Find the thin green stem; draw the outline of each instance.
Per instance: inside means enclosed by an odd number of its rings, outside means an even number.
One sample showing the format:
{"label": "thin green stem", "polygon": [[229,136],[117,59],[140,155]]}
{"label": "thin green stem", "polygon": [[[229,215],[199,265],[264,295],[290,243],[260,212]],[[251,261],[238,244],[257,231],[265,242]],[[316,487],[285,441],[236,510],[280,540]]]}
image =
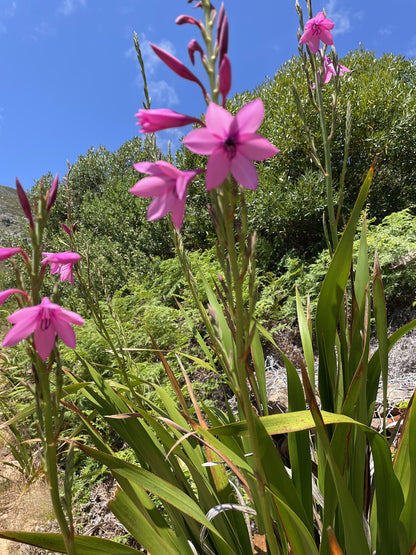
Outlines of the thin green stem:
{"label": "thin green stem", "polygon": [[223,186],[224,190],[223,203],[223,210],[227,247],[231,271],[234,295],[234,304],[231,308],[235,318],[235,346],[234,363],[239,389],[239,400],[243,412],[246,417],[253,456],[254,471],[258,485],[259,498],[270,554],[276,555],[280,553],[274,533],[272,518],[266,495],[266,487],[267,481],[262,464],[259,445],[257,440],[256,415],[250,401],[250,394],[247,382],[246,365],[246,359],[248,350],[249,326],[248,316],[244,306],[243,289],[243,273],[240,267],[241,243],[238,247],[235,239],[236,235],[234,223],[235,201],[234,185],[229,177]]}
{"label": "thin green stem", "polygon": [[54,512],[62,534],[68,555],[76,555],[73,535],[67,522],[62,506],[60,498],[57,465],[57,437],[58,435],[54,429],[52,398],[50,390],[49,373],[44,363],[37,365],[38,372],[42,396],[41,402],[43,411],[44,429],[45,436],[44,442],[46,473]]}
{"label": "thin green stem", "polygon": [[321,88],[317,69],[315,69],[316,98],[319,109],[319,116],[325,160],[325,178],[326,186],[327,204],[329,224],[331,238],[333,250],[335,250],[338,242],[338,238],[333,196],[332,171],[332,163],[330,147],[330,142],[328,136],[325,118],[325,114]]}

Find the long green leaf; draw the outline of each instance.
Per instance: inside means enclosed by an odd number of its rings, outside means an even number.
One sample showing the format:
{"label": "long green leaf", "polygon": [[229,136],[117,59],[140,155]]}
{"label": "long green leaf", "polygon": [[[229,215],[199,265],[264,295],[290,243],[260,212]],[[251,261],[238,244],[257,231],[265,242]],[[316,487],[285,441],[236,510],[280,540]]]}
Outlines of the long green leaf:
{"label": "long green leaf", "polygon": [[[313,514],[312,491],[312,465],[311,460],[309,431],[305,430],[294,433],[288,433],[288,438],[289,454],[292,473],[292,479],[304,507],[309,523],[309,530],[313,531]],[[294,366],[287,357],[282,354],[286,369],[287,374],[288,394],[288,410],[290,414],[299,411],[306,410],[306,404],[303,390],[301,382],[297,372]]]}
{"label": "long green leaf", "polygon": [[319,297],[316,315],[316,332],[319,355],[319,388],[322,407],[326,410],[334,411],[335,406],[334,401],[337,385],[337,361],[334,347],[338,320],[341,306],[350,270],[355,232],[368,192],[373,177],[374,169],[372,165],[364,181],[347,225],[340,240],[323,283]]}
{"label": "long green leaf", "polygon": [[[137,555],[137,550],[125,545],[110,540],[92,536],[75,536],[74,542],[77,553],[84,555]],[[59,553],[66,553],[63,537],[59,534],[53,533],[29,532],[0,531],[1,538],[31,545]]]}
{"label": "long green leaf", "polygon": [[[308,409],[294,412],[266,416],[261,418],[261,422],[269,435],[290,433],[310,429],[315,427],[315,422],[311,413]],[[233,423],[218,427],[211,428],[210,432],[218,436],[231,435],[245,436],[249,433],[246,420]],[[345,415],[322,411],[321,414],[325,424],[354,424],[361,425],[360,423]]]}
{"label": "long green leaf", "polygon": [[163,500],[200,524],[205,526],[215,537],[221,545],[223,555],[231,555],[235,553],[224,540],[213,525],[206,517],[199,505],[180,489],[151,472],[132,464],[87,446],[83,445],[78,445],[85,453],[94,458],[109,468],[117,480],[119,476],[136,484]]}
{"label": "long green leaf", "polygon": [[[379,349],[377,349],[372,355],[369,361],[368,368],[367,398],[367,405],[369,406],[372,417],[374,407],[371,400],[376,398],[381,371]],[[415,319],[396,330],[388,339],[388,351],[390,351],[397,341],[407,333],[416,327],[416,319]]]}
{"label": "long green leaf", "polygon": [[[157,526],[156,522],[152,523],[146,517],[144,511],[141,510],[122,489],[118,489],[115,497],[109,504],[109,508],[135,539],[153,555],[184,555],[192,552],[187,544],[178,545],[178,537],[169,529],[165,522],[165,527]],[[155,514],[160,513],[155,506],[152,512]]]}
{"label": "long green leaf", "polygon": [[404,508],[400,517],[407,539],[406,551],[410,550],[413,545],[416,541],[416,470],[416,408],[413,394],[412,401],[408,408],[406,418],[402,428],[400,443],[394,462],[394,469],[402,487],[405,500]]}
{"label": "long green leaf", "polygon": [[300,295],[297,286],[296,288],[296,299],[297,315],[300,335],[305,359],[308,371],[309,378],[313,388],[315,387],[315,368],[313,348],[312,344],[312,340],[309,328],[307,319],[304,312]]}

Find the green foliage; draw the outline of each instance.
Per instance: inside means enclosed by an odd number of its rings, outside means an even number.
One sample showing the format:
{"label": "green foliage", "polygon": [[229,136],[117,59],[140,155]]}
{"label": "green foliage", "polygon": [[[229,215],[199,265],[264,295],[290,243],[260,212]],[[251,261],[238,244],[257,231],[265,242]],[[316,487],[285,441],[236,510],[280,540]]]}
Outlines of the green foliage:
{"label": "green foliage", "polygon": [[[392,54],[385,54],[380,58],[362,48],[351,52],[340,61],[353,71],[343,76],[337,107],[337,125],[331,143],[333,166],[334,191],[337,191],[343,160],[347,103],[352,103],[352,133],[345,181],[344,216],[348,215],[358,192],[358,188],[375,157],[377,161],[376,170],[368,201],[369,218],[375,217],[378,224],[387,214],[416,206],[416,140],[414,132],[416,121],[415,65],[412,61]],[[259,175],[259,186],[257,192],[246,195],[252,228],[259,232],[259,266],[265,271],[276,271],[281,265],[281,258],[289,251],[300,257],[312,257],[325,246],[321,220],[326,206],[323,177],[312,162],[308,140],[294,101],[293,86],[298,90],[310,129],[317,138],[315,142],[319,155],[323,158],[318,114],[307,100],[308,94],[300,59],[295,56],[279,68],[274,77],[259,85],[256,89],[238,94],[230,100],[227,107],[234,113],[245,103],[260,96],[265,106],[265,118],[259,131],[280,149],[280,153],[269,160],[257,164]],[[186,233],[197,238],[199,245],[210,238],[210,222],[202,222],[199,216],[207,203],[200,186],[191,187],[185,222]],[[177,153],[177,162],[182,169],[203,166],[205,159],[183,149]],[[327,114],[329,113],[333,86],[331,82],[324,87],[323,95]]]}
{"label": "green foliage", "polygon": [[[134,275],[142,276],[156,270],[159,260],[172,255],[172,246],[166,220],[159,220],[148,226],[146,215],[149,200],[135,197],[128,191],[141,176],[133,169],[133,163],[146,160],[147,154],[141,140],[137,137],[125,143],[115,152],[110,152],[102,145],[98,149],[90,148],[86,155],[81,155],[71,168],[66,181],[61,182],[55,206],[50,218],[50,225],[45,243],[45,250],[56,251],[67,250],[68,238],[61,228],[61,224],[67,222],[69,216],[71,224],[76,223],[77,227],[75,232],[77,247],[81,255],[89,260],[91,267],[90,279],[92,287],[100,291],[102,296],[113,293],[120,288]],[[51,174],[43,177],[47,184],[52,178]]]}
{"label": "green foliage", "polygon": [[[391,214],[385,217],[381,223],[377,224],[375,219],[368,223],[368,236],[369,264],[371,269],[374,262],[374,253],[377,248],[381,268],[386,299],[389,306],[396,306],[407,305],[415,300],[416,292],[416,279],[415,264],[416,242],[416,218],[408,208],[400,212]],[[323,250],[310,263],[290,252],[282,258],[280,265],[280,272],[277,276],[271,273],[266,275],[257,308],[258,318],[263,322],[272,322],[283,320],[294,322],[296,315],[295,284],[304,298],[310,294],[311,304],[311,313],[315,313],[316,304],[322,282],[327,270],[330,260],[327,250]],[[356,257],[359,247],[359,238],[354,241],[354,252]]]}

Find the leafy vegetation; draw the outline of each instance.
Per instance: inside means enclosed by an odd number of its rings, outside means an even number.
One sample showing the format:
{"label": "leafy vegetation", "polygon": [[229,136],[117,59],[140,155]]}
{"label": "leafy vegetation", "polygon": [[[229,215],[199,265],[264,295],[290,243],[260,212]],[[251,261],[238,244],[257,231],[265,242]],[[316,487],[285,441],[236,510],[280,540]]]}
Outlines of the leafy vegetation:
{"label": "leafy vegetation", "polygon": [[[302,99],[308,97],[299,57],[291,60],[270,80],[251,93],[236,95],[229,103],[233,112],[255,97],[263,98],[267,116],[260,131],[281,149],[281,155],[258,165],[261,187],[244,198],[230,178],[211,194],[214,225],[202,215],[207,199],[202,179],[192,184],[183,241],[164,220],[146,224],[147,202],[128,193],[138,176],[131,164],[148,158],[147,146],[139,138],[129,141],[113,154],[102,146],[79,157],[59,191],[54,213],[41,198],[35,212],[38,226],[31,236],[34,255],[25,262],[30,278],[32,300],[51,290],[54,302],[58,300],[57,288],[40,266],[40,252],[76,249],[83,257],[77,269],[77,287],[62,287],[60,300],[74,310],[85,309],[86,321],[77,334],[77,351],[55,346],[48,362],[37,353],[36,337],[16,352],[16,375],[29,364],[33,374],[27,382],[36,399],[29,416],[36,411],[47,471],[52,477],[52,498],[63,536],[12,533],[4,536],[71,553],[131,553],[135,550],[73,534],[71,484],[79,469],[79,452],[91,458],[84,470],[100,475],[106,467],[120,485],[111,508],[132,536],[152,553],[192,553],[206,549],[229,555],[252,552],[250,525],[246,526],[242,511],[256,516],[256,526],[267,538],[269,553],[329,553],[337,539],[347,553],[366,553],[377,549],[377,553],[407,552],[416,539],[411,520],[416,499],[407,470],[415,465],[413,411],[394,461],[385,435],[369,428],[380,378],[386,403],[388,350],[400,336],[416,325],[414,321],[388,338],[385,301],[408,304],[414,299],[416,238],[414,167],[415,142],[411,131],[415,116],[414,66],[401,57],[386,55],[378,60],[364,49],[349,54],[343,62],[352,69],[336,107],[339,121],[345,121],[349,101],[354,122],[344,193],[344,215],[351,216],[346,225],[340,220],[331,253],[325,248],[321,221],[329,202],[323,177],[312,166],[304,122],[319,141],[321,127],[312,106],[305,102],[303,124],[291,96],[293,85]],[[293,363],[283,355],[287,373],[289,415],[269,415],[262,341],[276,346],[267,328],[279,321],[292,322],[297,315],[305,359],[302,367],[304,391]],[[217,385],[229,387],[235,397],[238,415],[223,400],[225,409],[194,398],[199,388],[206,397]],[[331,139],[335,185],[340,179],[346,130],[338,124]],[[60,496],[56,449],[64,427],[69,441],[64,473],[64,496]],[[288,433],[290,476],[270,436]],[[30,477],[34,470],[30,449],[16,451],[22,471]],[[200,165],[197,157],[181,149],[176,160],[182,169]],[[257,277],[250,230],[258,230],[259,271]],[[315,327],[319,365],[317,385],[311,327]],[[380,349],[369,356],[371,323]],[[361,214],[373,178],[374,186],[369,197],[369,222]],[[375,176],[371,167],[359,192],[357,188],[375,156],[379,157]],[[301,305],[308,293],[313,318]],[[370,452],[374,462],[375,479],[369,474]],[[209,377],[198,388],[200,369]],[[49,227],[43,244],[41,237],[49,215]],[[214,521],[206,516],[221,507]],[[208,540],[201,533],[201,525],[210,532]],[[46,175],[43,186],[51,185],[52,176]],[[223,514],[224,505],[232,509],[231,516]],[[332,111],[326,94],[326,114]],[[178,258],[173,258],[172,235]],[[323,504],[314,487],[324,495]]]}

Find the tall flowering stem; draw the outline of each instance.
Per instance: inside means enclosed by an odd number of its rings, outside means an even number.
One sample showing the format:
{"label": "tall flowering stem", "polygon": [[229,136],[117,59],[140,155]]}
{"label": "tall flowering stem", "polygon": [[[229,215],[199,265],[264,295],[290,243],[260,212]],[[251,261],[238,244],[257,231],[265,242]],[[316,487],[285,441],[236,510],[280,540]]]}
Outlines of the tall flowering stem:
{"label": "tall flowering stem", "polygon": [[[253,317],[256,294],[255,263],[255,236],[248,233],[246,208],[243,189],[256,190],[258,183],[257,171],[253,162],[268,159],[279,151],[257,132],[264,116],[264,106],[259,98],[247,104],[234,116],[225,109],[227,95],[231,88],[231,65],[227,55],[228,43],[228,21],[223,4],[218,14],[209,0],[202,0],[196,4],[204,13],[204,24],[189,16],[178,16],[177,24],[193,24],[199,29],[206,48],[205,54],[196,41],[190,43],[191,63],[195,61],[194,52],[198,51],[209,80],[209,93],[203,93],[208,105],[204,125],[189,132],[183,141],[184,146],[195,153],[208,156],[205,182],[209,197],[209,210],[217,236],[217,250],[221,273],[215,286],[217,298],[207,312],[200,302],[179,233],[184,213],[186,186],[191,177],[196,177],[200,170],[193,170],[194,176],[186,175],[162,161],[135,165],[137,170],[151,175],[140,180],[130,191],[139,197],[154,196],[148,212],[148,220],[161,217],[170,211],[176,231],[175,240],[178,257],[220,363],[237,399],[239,416],[247,422],[249,434],[244,446],[252,455],[259,520],[267,535],[270,554],[280,553],[274,526],[273,516],[269,509],[272,502],[267,491],[268,482],[265,473],[258,431],[258,415],[267,415],[266,393],[258,379],[250,353],[256,332],[256,325]],[[158,110],[152,112],[148,106],[140,114],[140,123],[153,131],[192,122],[189,116]],[[157,48],[156,54],[177,74],[200,85],[182,62]],[[217,22],[217,34],[214,40],[213,31]],[[255,409],[250,396],[254,398]]]}
{"label": "tall flowering stem", "polygon": [[[1,249],[3,255],[8,257],[21,252],[24,258],[26,271],[29,277],[30,287],[26,288],[24,276],[15,267],[16,281],[19,288],[3,292],[2,301],[17,293],[20,308],[7,319],[14,325],[3,340],[3,347],[12,346],[25,339],[27,343],[27,349],[35,384],[34,391],[29,384],[29,389],[34,392],[37,415],[43,449],[43,463],[55,515],[61,530],[67,554],[75,555],[73,518],[70,507],[62,501],[58,476],[58,444],[63,421],[63,415],[60,401],[63,395],[63,372],[56,340],[58,335],[69,347],[75,347],[75,335],[71,324],[82,324],[83,320],[79,315],[63,309],[45,296],[41,302],[41,294],[46,267],[42,260],[42,249],[44,232],[47,224],[49,213],[56,199],[59,178],[56,176],[50,188],[46,188],[42,179],[32,206],[18,179],[19,200],[23,211],[29,222],[29,231],[32,247],[31,256],[18,249]],[[60,270],[62,278],[62,264],[70,263],[70,267],[63,270],[67,274],[65,278],[72,281],[72,265],[80,259],[76,253],[44,253],[49,255],[48,261],[55,264],[54,272]],[[57,292],[55,286],[53,296]]]}
{"label": "tall flowering stem", "polygon": [[[327,18],[325,12],[320,12],[313,18],[312,4],[311,0],[307,1],[309,20],[304,24],[303,12],[298,0],[296,0],[296,9],[299,16],[300,28],[298,35],[300,55],[307,82],[309,99],[318,113],[324,159],[323,164],[319,159],[313,136],[310,131],[297,90],[294,91],[299,113],[303,121],[311,146],[311,155],[317,166],[323,173],[325,180],[329,229],[329,236],[327,235],[328,248],[332,254],[338,243],[338,222],[341,209],[343,184],[345,168],[342,172],[339,187],[338,209],[336,215],[333,188],[333,173],[331,151],[331,142],[334,134],[337,119],[336,110],[340,85],[340,77],[351,70],[339,64],[331,32],[334,26],[333,22]],[[330,118],[330,125],[328,126],[323,97],[323,88],[330,80],[334,76],[334,84],[332,96],[332,108]],[[346,168],[346,164],[351,126],[349,121],[347,122],[343,167]],[[331,46],[333,60],[326,55],[327,46]]]}

